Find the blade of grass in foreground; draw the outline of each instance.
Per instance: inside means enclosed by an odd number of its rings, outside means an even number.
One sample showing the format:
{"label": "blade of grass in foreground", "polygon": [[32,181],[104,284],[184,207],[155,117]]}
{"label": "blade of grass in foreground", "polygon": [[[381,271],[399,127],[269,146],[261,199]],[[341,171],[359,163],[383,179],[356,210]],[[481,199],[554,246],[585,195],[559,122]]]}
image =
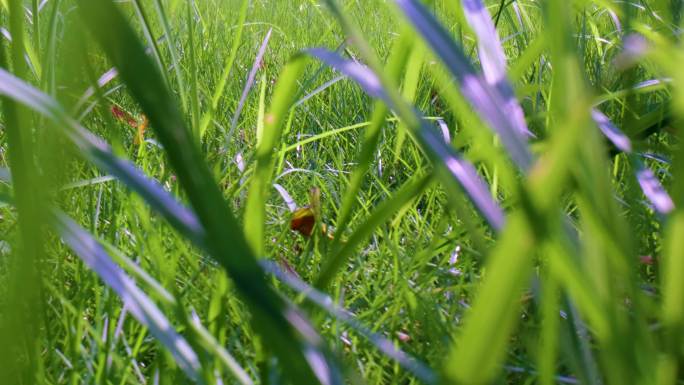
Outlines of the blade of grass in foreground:
{"label": "blade of grass in foreground", "polygon": [[501,229],[504,223],[504,215],[502,210],[489,194],[489,189],[479,176],[471,164],[459,156],[449,144],[445,143],[440,133],[426,122],[418,111],[409,106],[397,95],[389,95],[393,90],[386,89],[379,78],[372,70],[357,62],[344,59],[335,53],[321,48],[315,48],[304,51],[308,54],[318,59],[352,79],[370,96],[381,99],[398,114],[410,129],[431,161],[448,175],[443,181],[450,186],[455,182],[459,184],[478,210],[492,227],[497,230]]}
{"label": "blade of grass in foreground", "polygon": [[[0,371],[9,384],[35,381],[44,375],[38,340],[43,319],[41,284],[39,265],[44,258],[42,229],[43,217],[41,190],[35,163],[32,133],[28,113],[8,97],[2,97],[2,103],[5,126],[3,130],[6,136],[8,157],[18,214],[18,225],[19,247],[13,248],[10,263],[2,262],[7,268],[0,280],[4,292],[9,297],[0,304],[0,336],[4,345],[0,354]],[[10,28],[14,38],[11,48],[12,58],[12,67],[19,78],[26,75],[24,52],[23,6],[20,1],[14,0],[9,3],[10,14],[9,18]],[[0,72],[9,67],[5,55],[5,47],[4,40],[0,40]]]}
{"label": "blade of grass in foreground", "polygon": [[274,155],[282,134],[283,126],[292,106],[295,101],[296,93],[291,90],[296,87],[297,81],[304,69],[304,58],[298,58],[288,64],[281,74],[274,92],[271,109],[259,125],[263,124],[263,134],[257,137],[256,160],[255,168],[246,202],[244,227],[247,239],[255,254],[259,257],[263,256],[265,239],[264,225],[266,221],[265,214],[265,207],[268,193],[270,189],[274,166]]}
{"label": "blade of grass in foreground", "polygon": [[199,358],[185,339],[175,331],[171,324],[161,311],[109,257],[103,247],[85,230],[61,212],[55,212],[52,218],[62,238],[85,263],[100,276],[103,281],[117,293],[126,308],[139,322],[147,327],[155,338],[169,350],[180,367],[190,379],[201,382],[200,365]]}
{"label": "blade of grass in foreground", "polygon": [[513,95],[507,95],[498,87],[491,86],[479,75],[475,71],[470,62],[460,48],[436,19],[418,2],[414,0],[396,0],[397,4],[404,13],[406,17],[441,60],[461,86],[461,91],[480,114],[481,118],[486,121],[498,133],[512,160],[523,170],[527,170],[531,163],[531,156],[527,147],[525,137],[521,127],[511,122],[506,106]]}
{"label": "blade of grass in foreground", "polygon": [[532,135],[526,124],[523,111],[515,96],[513,89],[506,75],[506,57],[495,27],[487,10],[481,0],[462,0],[463,11],[470,26],[474,30],[478,40],[478,52],[485,79],[490,86],[500,91],[505,100],[502,107],[516,129],[523,137]]}
{"label": "blade of grass in foreground", "polygon": [[333,299],[324,293],[315,289],[294,275],[283,270],[275,262],[265,260],[260,263],[268,273],[272,274],[285,284],[298,293],[304,295],[310,301],[327,312],[333,317],[352,328],[355,331],[367,339],[380,351],[390,358],[394,360],[407,370],[426,384],[437,384],[437,378],[435,374],[431,369],[408,354],[394,346],[393,342],[381,335],[370,330],[357,321],[351,313],[345,309],[335,305]]}
{"label": "blade of grass in foreground", "polygon": [[[505,70],[506,58],[503,52],[498,36],[487,11],[479,0],[465,0],[464,5],[464,11],[469,22],[475,31],[478,38],[480,56],[485,76],[490,84],[496,85],[507,94],[513,95],[512,89],[505,78]],[[651,171],[645,168],[638,158],[631,151],[631,146],[627,137],[619,132],[605,116],[596,110],[592,110],[592,117],[605,135],[626,152],[638,171],[636,176],[645,194],[653,203],[657,211],[662,213],[671,210],[673,204]],[[586,296],[581,296],[582,290],[572,289],[578,283],[587,280],[583,278],[567,279],[568,273],[576,267],[566,263],[566,270],[558,279],[565,284],[565,288],[581,306],[585,316],[590,319],[598,335],[603,335],[607,328],[606,324],[605,307],[600,305],[600,300],[587,300]],[[550,264],[553,268],[564,262],[570,262],[569,257],[559,251]],[[514,97],[510,97],[507,107],[517,107],[518,112],[522,111]],[[594,191],[599,191],[598,185],[602,185],[604,178],[600,178],[593,183],[589,183]],[[583,370],[582,377],[589,378],[588,371]],[[598,207],[605,208],[611,205],[602,204]],[[515,117],[515,111],[511,109],[510,114]],[[587,282],[581,287],[590,287]],[[604,219],[612,215],[602,215]],[[607,228],[617,228],[610,224]],[[617,233],[611,233],[613,237]]]}
{"label": "blade of grass in foreground", "polygon": [[626,154],[636,170],[635,176],[645,196],[648,198],[656,212],[664,215],[670,213],[674,208],[674,204],[671,198],[667,192],[662,186],[657,178],[650,169],[646,167],[636,154],[632,153],[632,147],[630,139],[601,112],[595,109],[591,112],[592,118],[603,134],[620,150]]}
{"label": "blade of grass in foreground", "polygon": [[341,376],[336,361],[332,358],[323,341],[305,318],[276,294],[266,281],[253,253],[244,236],[236,219],[229,209],[182,117],[156,68],[145,53],[136,35],[112,0],[95,2],[82,0],[78,3],[82,12],[83,20],[119,72],[129,91],[142,107],[165,150],[170,162],[196,213],[206,232],[208,251],[228,273],[251,312],[253,327],[279,359],[284,373],[292,382],[311,384],[320,383],[341,383]]}
{"label": "blade of grass in foreground", "polygon": [[[671,191],[675,209],[669,216],[665,234],[664,249],[663,254],[661,290],[663,299],[661,305],[661,321],[663,325],[665,342],[663,348],[663,353],[658,366],[658,376],[659,384],[677,384],[681,378],[682,370],[682,346],[684,346],[684,145],[684,136],[681,130],[678,130],[677,138],[680,146],[674,154],[672,169],[673,174]],[[684,118],[684,96],[681,92],[684,78],[679,64],[683,58],[681,49],[671,47],[678,55],[679,60],[672,62],[673,66],[670,70],[677,88],[672,106],[676,119]],[[665,57],[658,57],[666,62],[671,59],[669,50],[658,49]]]}
{"label": "blade of grass in foreground", "polygon": [[[509,337],[516,323],[519,306],[518,297],[531,274],[532,258],[535,243],[543,240],[553,229],[559,227],[556,211],[560,194],[571,169],[566,156],[577,148],[579,141],[579,128],[586,126],[582,114],[565,120],[562,131],[554,138],[548,158],[544,158],[533,172],[523,194],[523,210],[512,213],[508,224],[488,261],[486,277],[465,320],[458,344],[453,349],[447,361],[446,374],[451,381],[458,383],[487,383],[493,380],[505,355]],[[416,0],[397,0],[398,5],[423,38],[427,41],[452,74],[461,83],[461,91],[485,120],[493,127],[500,136],[511,157],[523,171],[528,171],[531,160],[524,138],[509,121],[504,108],[507,97],[478,76],[461,50],[432,15],[427,12]]]}

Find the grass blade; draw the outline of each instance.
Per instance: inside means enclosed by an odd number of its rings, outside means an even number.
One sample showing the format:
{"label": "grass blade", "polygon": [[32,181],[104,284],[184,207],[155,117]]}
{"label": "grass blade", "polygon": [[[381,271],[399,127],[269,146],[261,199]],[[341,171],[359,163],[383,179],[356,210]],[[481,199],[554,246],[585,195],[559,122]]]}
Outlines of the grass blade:
{"label": "grass blade", "polygon": [[171,60],[171,64],[176,78],[177,87],[180,97],[182,109],[183,113],[187,111],[187,100],[186,87],[184,79],[180,60],[175,41],[171,32],[171,28],[161,0],[154,0],[154,5],[161,25],[163,29],[166,43]]}
{"label": "grass blade", "polygon": [[264,118],[265,122],[258,123],[264,125],[262,138],[258,142],[255,156],[256,163],[246,203],[244,227],[247,239],[255,254],[260,257],[264,255],[264,238],[265,207],[268,193],[270,189],[274,166],[274,155],[282,134],[284,124],[291,108],[295,101],[295,93],[291,92],[303,70],[304,60],[296,59],[285,67],[279,79],[273,96],[271,109]]}
{"label": "grass blade", "polygon": [[200,136],[200,114],[199,110],[200,106],[198,84],[198,70],[196,57],[195,36],[194,37],[195,32],[194,28],[195,22],[193,16],[194,0],[190,0],[187,4],[186,22],[188,30],[189,42],[188,40],[189,50],[190,70],[191,74],[190,83],[190,112],[191,128],[195,136],[199,142]]}
{"label": "grass blade", "polygon": [[246,80],[244,87],[235,112],[231,121],[230,129],[226,136],[226,141],[232,140],[233,134],[236,127],[244,105],[255,80],[257,72],[261,65],[272,31],[272,29],[269,29],[261,44],[251,69]]}
{"label": "grass blade", "polygon": [[[4,315],[0,320],[0,338],[5,346],[0,353],[0,369],[9,384],[39,381],[44,373],[38,342],[44,317],[40,265],[44,258],[43,232],[40,226],[43,222],[42,187],[38,178],[39,174],[35,166],[34,140],[28,113],[8,97],[2,97],[2,111],[6,125],[2,128],[9,148],[7,155],[11,173],[9,172],[14,186],[13,199],[17,205],[19,246],[11,250],[11,257],[4,264],[8,270],[1,278],[0,284],[8,297],[0,306],[0,312]],[[20,1],[14,0],[9,2],[9,25],[14,38],[11,45],[11,57],[12,67],[19,78],[27,74],[24,53],[24,44],[23,7]],[[5,47],[4,40],[0,40],[0,71],[5,72],[4,68],[9,68],[5,55]]]}
{"label": "grass blade", "polygon": [[478,39],[478,51],[485,79],[491,87],[498,90],[505,99],[502,108],[510,119],[515,128],[523,137],[532,135],[527,126],[523,111],[515,96],[513,89],[506,75],[506,58],[494,24],[490,16],[481,0],[464,0],[462,4],[465,16],[470,26],[475,32]]}
{"label": "grass blade", "polygon": [[656,212],[664,215],[670,213],[674,208],[674,204],[671,198],[652,171],[646,167],[636,154],[632,153],[632,147],[630,139],[601,112],[595,109],[591,112],[592,118],[603,134],[620,150],[626,154],[636,169],[635,176],[644,194],[652,204]]}
{"label": "grass blade", "polygon": [[527,148],[525,138],[518,128],[512,124],[505,107],[513,95],[506,95],[503,90],[491,86],[479,75],[475,71],[466,56],[441,25],[417,0],[395,0],[406,17],[430,46],[461,86],[461,91],[479,113],[481,117],[498,133],[512,160],[523,170],[527,170],[531,163],[531,156]]}
{"label": "grass blade", "polygon": [[152,52],[153,56],[158,67],[165,79],[166,85],[170,84],[166,75],[166,67],[162,58],[161,51],[158,43],[153,34],[151,24],[141,0],[134,0],[133,4],[137,15],[140,20],[141,27],[144,35]]}

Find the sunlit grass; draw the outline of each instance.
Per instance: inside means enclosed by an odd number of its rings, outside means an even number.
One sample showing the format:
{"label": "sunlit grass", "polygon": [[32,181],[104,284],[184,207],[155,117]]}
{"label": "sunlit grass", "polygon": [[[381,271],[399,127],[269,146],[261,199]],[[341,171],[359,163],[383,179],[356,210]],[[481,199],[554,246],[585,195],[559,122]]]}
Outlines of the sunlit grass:
{"label": "sunlit grass", "polygon": [[[677,2],[535,1],[418,1],[135,0],[126,2],[82,0],[0,0],[0,327],[0,384],[173,384],[177,383],[304,384],[458,384],[503,383],[676,384],[683,381],[684,313],[682,267],[684,171],[678,128],[684,116]],[[315,221],[312,231],[293,231],[292,217],[306,211]]]}

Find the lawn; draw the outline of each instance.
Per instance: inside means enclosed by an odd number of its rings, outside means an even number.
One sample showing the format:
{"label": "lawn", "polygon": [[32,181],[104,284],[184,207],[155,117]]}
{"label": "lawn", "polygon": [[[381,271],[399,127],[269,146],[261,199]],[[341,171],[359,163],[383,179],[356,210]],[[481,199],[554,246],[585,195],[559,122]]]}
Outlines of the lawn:
{"label": "lawn", "polygon": [[684,149],[680,143],[684,106],[680,1],[546,0],[0,0],[0,384],[429,384],[681,384],[684,380]]}

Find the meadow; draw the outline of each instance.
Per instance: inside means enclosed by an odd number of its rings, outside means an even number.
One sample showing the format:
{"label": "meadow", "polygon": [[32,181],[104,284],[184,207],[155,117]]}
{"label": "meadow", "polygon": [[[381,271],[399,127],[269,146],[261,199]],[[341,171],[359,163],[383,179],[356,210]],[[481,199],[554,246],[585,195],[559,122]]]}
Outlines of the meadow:
{"label": "meadow", "polygon": [[294,384],[684,384],[684,147],[680,144],[684,106],[680,0],[30,0],[0,0],[0,385],[39,384]]}

